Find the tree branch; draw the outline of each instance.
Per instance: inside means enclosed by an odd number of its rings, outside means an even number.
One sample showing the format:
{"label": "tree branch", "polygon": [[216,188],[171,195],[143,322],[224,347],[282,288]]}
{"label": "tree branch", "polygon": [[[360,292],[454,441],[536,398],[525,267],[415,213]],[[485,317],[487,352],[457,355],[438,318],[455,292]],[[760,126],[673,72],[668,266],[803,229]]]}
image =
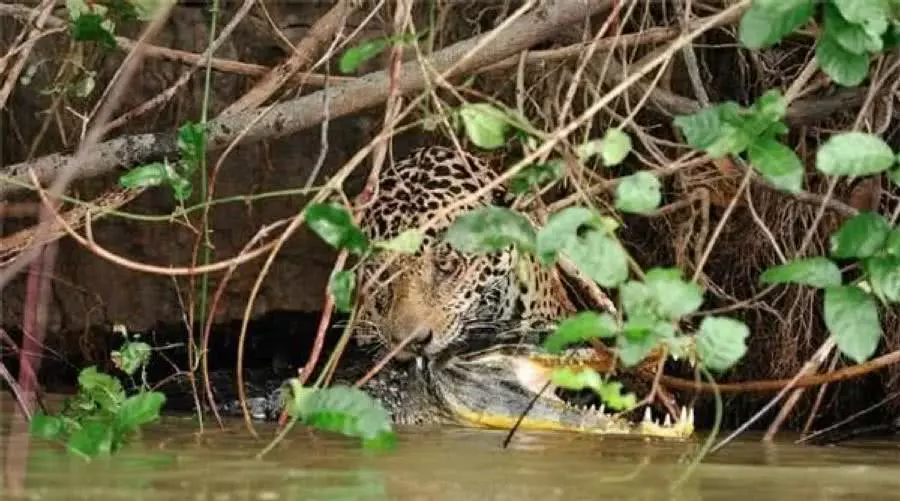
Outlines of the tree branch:
{"label": "tree branch", "polygon": [[[378,71],[347,83],[274,105],[264,117],[254,122],[261,110],[254,109],[225,116],[209,122],[208,151],[217,150],[234,141],[249,124],[253,123],[241,138],[246,143],[295,133],[320,123],[325,117],[323,103],[328,92],[329,118],[334,119],[383,103],[388,96],[390,85],[389,71]],[[531,13],[512,23],[489,43],[464,60],[464,56],[478,45],[487,34],[457,43],[434,53],[428,62],[433,71],[442,73],[453,67],[449,76],[457,76],[502,60],[549,38],[566,26],[609,9],[614,0],[559,0],[552,2],[542,2]],[[175,137],[171,134],[142,134],[110,140],[99,144],[83,162],[84,167],[76,176],[82,178],[110,172],[119,167],[141,163],[153,157],[175,158],[177,154]],[[29,182],[28,170],[32,169],[40,183],[46,183],[54,179],[58,171],[70,158],[64,154],[52,154],[34,160],[5,167],[6,174],[21,182]],[[410,61],[402,66],[394,85],[402,95],[424,89],[429,78],[418,61]],[[18,184],[1,183],[0,196],[22,190]]]}

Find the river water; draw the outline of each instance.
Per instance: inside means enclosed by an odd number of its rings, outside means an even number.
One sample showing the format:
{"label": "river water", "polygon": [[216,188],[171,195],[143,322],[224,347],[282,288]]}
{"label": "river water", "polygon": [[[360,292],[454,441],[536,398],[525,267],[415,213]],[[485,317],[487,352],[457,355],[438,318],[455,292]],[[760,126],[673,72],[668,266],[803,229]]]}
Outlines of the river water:
{"label": "river water", "polygon": [[[8,416],[0,416],[0,462],[3,466],[1,499],[62,500],[208,500],[212,501],[339,500],[440,500],[455,501],[510,500],[570,501],[579,500],[827,500],[900,499],[900,443],[875,441],[847,443],[834,447],[795,446],[787,435],[774,444],[761,444],[758,435],[748,435],[706,458],[694,469],[689,469],[706,436],[693,443],[647,441],[555,433],[518,433],[508,448],[501,448],[505,433],[491,430],[443,429],[399,430],[397,449],[386,453],[364,452],[355,440],[295,427],[284,442],[260,459],[255,456],[270,442],[275,430],[272,425],[256,427],[259,439],[249,434],[241,421],[228,421],[224,431],[213,426],[200,435],[195,419],[167,416],[160,424],[149,426],[141,439],[114,456],[89,462],[68,454],[58,446],[39,441],[17,442],[11,439]],[[10,411],[9,399],[0,409]]]}

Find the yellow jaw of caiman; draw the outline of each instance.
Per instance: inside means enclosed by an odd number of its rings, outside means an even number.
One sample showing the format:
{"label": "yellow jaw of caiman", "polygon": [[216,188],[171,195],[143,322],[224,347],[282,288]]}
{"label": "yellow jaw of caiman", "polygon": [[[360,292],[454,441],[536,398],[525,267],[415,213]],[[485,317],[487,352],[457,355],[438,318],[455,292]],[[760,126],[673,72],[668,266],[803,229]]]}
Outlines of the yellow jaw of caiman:
{"label": "yellow jaw of caiman", "polygon": [[[632,422],[601,407],[581,407],[567,403],[554,394],[554,385],[548,384],[553,370],[562,367],[579,369],[590,365],[594,350],[571,350],[561,355],[548,355],[528,346],[514,345],[502,345],[449,360],[429,370],[431,389],[455,421],[464,426],[510,429],[519,422],[519,429],[575,432],[589,434],[688,439],[694,432],[694,410],[681,407],[680,415],[673,421],[667,414],[663,420],[654,420],[648,406],[641,422]],[[518,421],[527,408],[526,416]]]}

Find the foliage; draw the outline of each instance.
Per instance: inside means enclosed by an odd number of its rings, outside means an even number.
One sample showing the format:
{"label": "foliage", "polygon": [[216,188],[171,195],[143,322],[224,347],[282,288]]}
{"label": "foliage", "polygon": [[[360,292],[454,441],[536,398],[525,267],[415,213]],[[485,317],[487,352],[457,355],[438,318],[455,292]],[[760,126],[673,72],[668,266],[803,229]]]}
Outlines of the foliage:
{"label": "foliage", "polygon": [[69,31],[73,40],[81,42],[93,42],[104,48],[114,48],[118,45],[115,36],[115,32],[118,25],[141,21],[147,21],[152,20],[165,4],[172,0],[66,0],[66,8],[68,13]]}
{"label": "foliage", "polygon": [[342,55],[339,61],[339,69],[341,73],[347,74],[355,72],[366,62],[377,56],[393,45],[406,45],[415,41],[416,37],[409,34],[386,37],[380,37],[361,43],[346,50]]}
{"label": "foliage", "polygon": [[739,31],[740,40],[747,48],[761,48],[773,45],[811,20],[819,8],[822,20],[816,42],[816,60],[820,68],[838,84],[846,86],[857,86],[867,77],[871,57],[880,53],[892,46],[898,29],[896,0],[755,0],[742,18]]}
{"label": "foliage", "polygon": [[[31,434],[42,439],[65,442],[68,451],[87,459],[102,455],[112,454],[119,450],[146,425],[157,421],[166,399],[162,392],[148,391],[144,386],[135,394],[128,396],[119,380],[112,376],[98,371],[95,366],[82,369],[78,377],[79,391],[65,402],[59,415],[36,414],[30,425]],[[145,366],[149,359],[149,347],[145,343],[129,340],[126,334],[126,340],[113,357],[118,367],[129,376]]]}
{"label": "foliage", "polygon": [[172,189],[174,198],[180,202],[184,202],[190,198],[193,192],[193,185],[191,180],[198,171],[206,150],[206,128],[201,124],[188,122],[179,128],[177,142],[180,159],[175,163],[170,163],[167,158],[161,162],[157,162],[136,167],[120,177],[119,182],[122,187],[134,189],[156,186],[167,185]]}
{"label": "foliage", "polygon": [[285,406],[289,416],[300,421],[309,426],[321,430],[340,433],[347,436],[360,438],[364,448],[374,449],[392,449],[396,443],[396,437],[390,416],[382,404],[357,388],[339,385],[326,388],[303,387],[298,379],[291,379],[286,384],[288,399]]}

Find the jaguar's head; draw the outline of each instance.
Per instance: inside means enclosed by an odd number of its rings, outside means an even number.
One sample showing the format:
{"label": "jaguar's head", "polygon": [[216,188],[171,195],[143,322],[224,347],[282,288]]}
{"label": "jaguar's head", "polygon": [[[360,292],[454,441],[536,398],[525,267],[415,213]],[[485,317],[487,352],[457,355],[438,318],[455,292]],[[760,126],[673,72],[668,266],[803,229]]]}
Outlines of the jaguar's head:
{"label": "jaguar's head", "polygon": [[379,270],[383,270],[364,293],[360,303],[358,323],[363,332],[373,334],[381,344],[389,348],[405,342],[405,346],[396,356],[401,360],[421,355],[433,357],[452,347],[464,348],[469,338],[465,334],[477,329],[502,330],[503,321],[507,320],[516,301],[509,296],[519,290],[510,280],[510,256],[506,253],[476,256],[463,255],[445,243],[425,248],[416,255],[386,255],[365,264],[360,286],[369,281]]}

